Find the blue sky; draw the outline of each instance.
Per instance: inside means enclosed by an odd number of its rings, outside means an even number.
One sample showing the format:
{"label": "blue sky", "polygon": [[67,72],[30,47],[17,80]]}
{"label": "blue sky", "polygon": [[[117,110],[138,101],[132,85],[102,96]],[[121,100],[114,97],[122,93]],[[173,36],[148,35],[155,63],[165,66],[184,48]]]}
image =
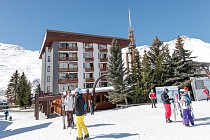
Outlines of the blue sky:
{"label": "blue sky", "polygon": [[156,35],[161,41],[169,41],[175,39],[179,35],[185,35],[194,38],[200,39],[206,42],[210,42],[210,0],[0,0],[0,42],[5,43],[16,44],[21,46],[26,49],[33,50],[40,50],[46,29],[83,33],[110,36],[114,36],[124,38],[128,38],[128,8],[130,7],[131,11],[132,25],[133,25],[137,46],[146,45],[151,45]]}

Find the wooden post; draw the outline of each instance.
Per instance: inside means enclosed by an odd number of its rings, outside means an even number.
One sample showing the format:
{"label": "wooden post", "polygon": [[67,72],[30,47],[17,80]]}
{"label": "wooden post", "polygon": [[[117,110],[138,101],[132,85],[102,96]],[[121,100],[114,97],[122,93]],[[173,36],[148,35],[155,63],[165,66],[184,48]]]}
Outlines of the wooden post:
{"label": "wooden post", "polygon": [[36,120],[39,120],[39,93],[36,93],[35,96],[35,110],[34,115]]}

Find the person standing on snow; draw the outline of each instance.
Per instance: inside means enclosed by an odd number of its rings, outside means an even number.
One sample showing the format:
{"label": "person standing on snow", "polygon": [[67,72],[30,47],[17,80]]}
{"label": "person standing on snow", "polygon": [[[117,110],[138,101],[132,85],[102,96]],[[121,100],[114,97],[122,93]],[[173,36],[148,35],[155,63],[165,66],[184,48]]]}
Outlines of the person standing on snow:
{"label": "person standing on snow", "polygon": [[153,109],[153,104],[155,109],[156,107],[155,103],[156,95],[156,94],[152,88],[151,91],[149,94],[149,98],[151,99],[152,107]]}
{"label": "person standing on snow", "polygon": [[170,100],[174,100],[171,98],[169,98],[168,94],[169,90],[166,88],[165,88],[163,93],[161,95],[161,99],[163,102],[165,110],[165,113],[166,123],[169,123],[173,121],[171,119],[170,121],[171,111]]}
{"label": "person standing on snow", "polygon": [[192,116],[191,113],[191,107],[190,105],[191,101],[188,94],[187,94],[186,90],[182,89],[180,89],[181,101],[181,103],[183,111],[183,119],[185,126],[189,126],[189,122],[192,124],[190,125],[194,125],[194,121]]}
{"label": "person standing on snow", "polygon": [[65,99],[64,100],[65,110],[67,117],[68,127],[72,127],[73,129],[74,125],[73,113],[74,105],[74,100],[73,93],[72,95],[70,90],[68,90],[67,93],[67,95]]}
{"label": "person standing on snow", "polygon": [[82,134],[82,128],[85,134],[84,137],[84,139],[89,138],[89,133],[86,126],[84,122],[84,116],[85,112],[84,107],[85,102],[84,98],[82,94],[82,90],[80,88],[76,88],[75,90],[76,94],[75,105],[76,121],[77,131],[78,135],[76,139],[77,140],[81,140],[83,139]]}
{"label": "person standing on snow", "polygon": [[207,87],[205,85],[203,92],[207,97],[207,102],[209,99],[209,91]]}

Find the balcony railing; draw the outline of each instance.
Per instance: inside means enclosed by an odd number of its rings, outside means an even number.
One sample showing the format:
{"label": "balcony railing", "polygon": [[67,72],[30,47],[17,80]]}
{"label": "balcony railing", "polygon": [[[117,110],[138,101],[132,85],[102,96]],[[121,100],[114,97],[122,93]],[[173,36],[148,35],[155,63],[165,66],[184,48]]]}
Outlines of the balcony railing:
{"label": "balcony railing", "polygon": [[94,58],[93,57],[91,58],[85,58],[85,61],[92,61],[90,62],[94,61]]}
{"label": "balcony railing", "polygon": [[106,77],[102,77],[101,80],[102,81],[107,81],[107,78]]}
{"label": "balcony railing", "polygon": [[78,51],[78,48],[77,47],[71,48],[72,47],[68,48],[63,48],[59,47],[59,51]]}
{"label": "balcony railing", "polygon": [[59,57],[59,61],[78,61],[78,57]]}
{"label": "balcony railing", "polygon": [[58,82],[59,84],[63,84],[74,83],[78,83],[78,78],[72,78],[68,79],[59,79]]}
{"label": "balcony railing", "polygon": [[94,82],[96,80],[93,78],[86,78],[86,82]]}
{"label": "balcony railing", "polygon": [[100,52],[108,52],[108,49],[100,49]]}
{"label": "balcony railing", "polygon": [[59,68],[58,71],[61,72],[78,72],[78,68]]}
{"label": "balcony railing", "polygon": [[85,72],[90,72],[94,71],[94,67],[89,67],[91,68],[85,68]]}
{"label": "balcony railing", "polygon": [[85,48],[85,52],[93,52],[95,50],[92,48]]}
{"label": "balcony railing", "polygon": [[100,68],[100,71],[107,71],[109,69],[105,67],[106,68]]}
{"label": "balcony railing", "polygon": [[108,62],[108,58],[100,58],[100,62]]}

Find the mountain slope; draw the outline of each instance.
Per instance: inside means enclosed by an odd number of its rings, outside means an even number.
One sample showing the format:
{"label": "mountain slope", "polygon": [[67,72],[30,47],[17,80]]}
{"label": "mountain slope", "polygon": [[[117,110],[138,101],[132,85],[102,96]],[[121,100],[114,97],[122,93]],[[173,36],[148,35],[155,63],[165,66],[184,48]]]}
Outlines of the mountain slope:
{"label": "mountain slope", "polygon": [[[184,49],[189,50],[193,51],[192,52],[192,56],[197,56],[194,61],[203,62],[210,62],[210,43],[207,43],[199,39],[191,38],[190,38],[186,36],[182,36],[184,45]],[[168,42],[164,42],[164,44],[168,44],[170,51],[171,55],[172,54],[175,48],[176,39],[173,40]],[[149,46],[145,45],[144,46],[140,46],[136,48],[139,50],[141,56],[143,56],[143,54],[144,50],[148,51],[149,50]],[[123,56],[124,61],[125,59],[125,54],[127,50],[127,48],[123,48],[122,50]]]}
{"label": "mountain slope", "polygon": [[6,44],[0,43],[0,93],[7,88],[8,83],[13,73],[17,70],[19,71],[20,75],[21,75],[23,71],[25,73],[27,78],[29,79],[32,84],[38,82],[36,81],[40,81],[41,75],[41,60],[39,60],[39,53],[38,51],[34,51],[26,50],[21,47],[17,45]]}

